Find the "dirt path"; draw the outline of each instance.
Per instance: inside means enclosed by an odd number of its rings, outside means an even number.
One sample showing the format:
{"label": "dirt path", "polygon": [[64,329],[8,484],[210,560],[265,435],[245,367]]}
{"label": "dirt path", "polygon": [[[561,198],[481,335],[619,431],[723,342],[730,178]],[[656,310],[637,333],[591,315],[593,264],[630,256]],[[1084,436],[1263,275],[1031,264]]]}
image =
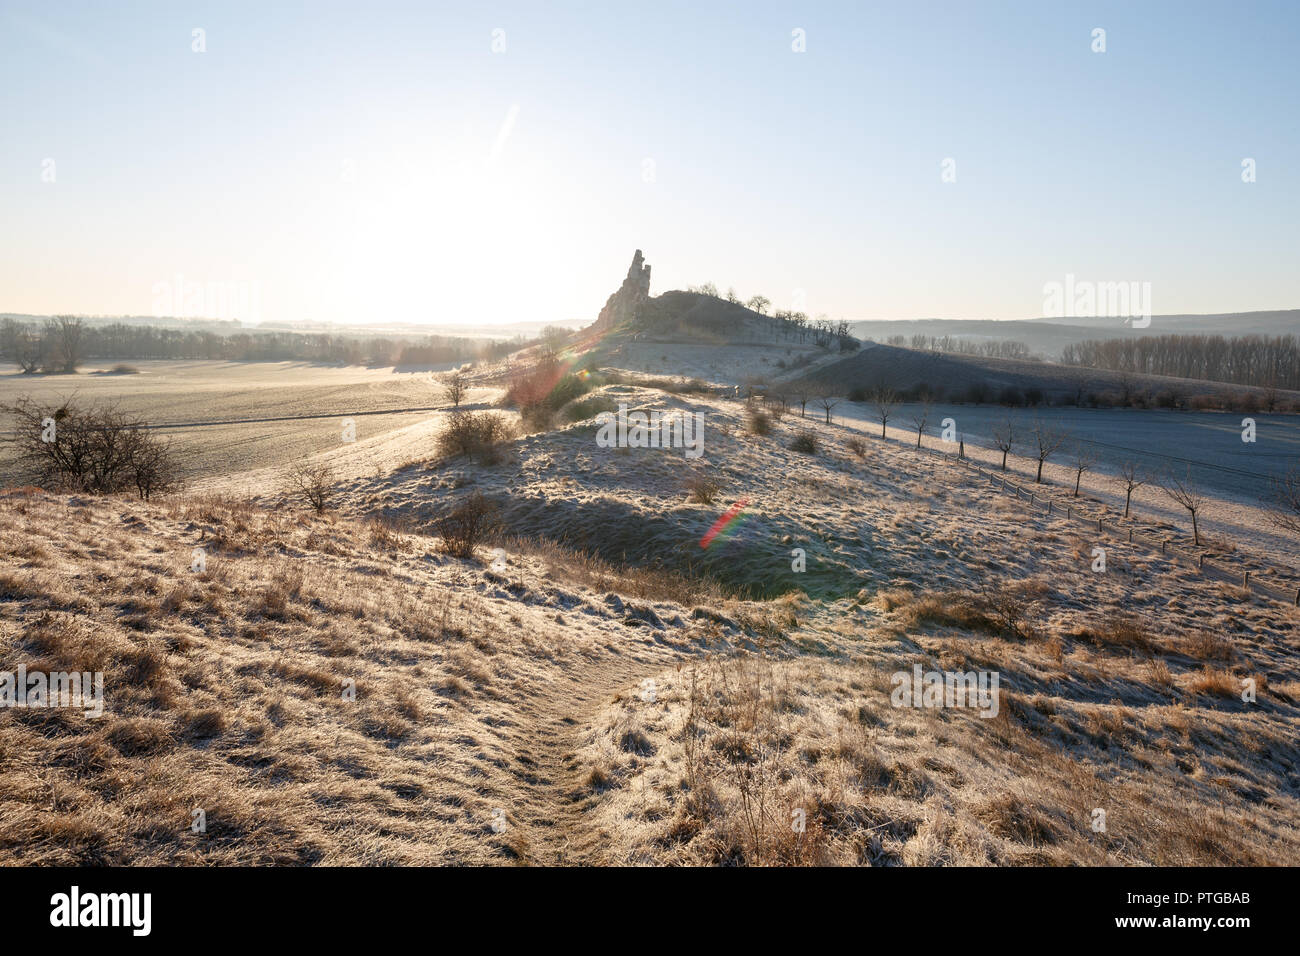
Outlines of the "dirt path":
{"label": "dirt path", "polygon": [[514,844],[522,862],[531,865],[597,865],[606,862],[602,854],[606,839],[588,816],[599,796],[586,781],[591,770],[576,756],[586,733],[617,693],[635,693],[642,679],[657,675],[681,655],[663,647],[653,657],[595,661],[571,672],[565,679],[543,688],[520,711],[521,737],[514,752],[515,773],[519,781],[518,801],[509,811],[510,823],[520,831]]}

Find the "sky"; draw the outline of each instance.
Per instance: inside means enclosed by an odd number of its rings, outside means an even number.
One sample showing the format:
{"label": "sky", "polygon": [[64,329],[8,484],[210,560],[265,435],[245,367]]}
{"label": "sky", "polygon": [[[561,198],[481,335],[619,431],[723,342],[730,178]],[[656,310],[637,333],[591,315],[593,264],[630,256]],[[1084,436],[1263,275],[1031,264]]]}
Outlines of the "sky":
{"label": "sky", "polygon": [[116,3],[0,0],[0,312],[214,316],[251,322],[416,323],[473,326],[594,318],[640,247],[652,267],[652,294],[706,282],[832,319],[1029,318],[1043,315],[1049,282],[1147,282],[1156,315],[1300,308],[1300,4],[1289,2],[602,3],[324,2]]}

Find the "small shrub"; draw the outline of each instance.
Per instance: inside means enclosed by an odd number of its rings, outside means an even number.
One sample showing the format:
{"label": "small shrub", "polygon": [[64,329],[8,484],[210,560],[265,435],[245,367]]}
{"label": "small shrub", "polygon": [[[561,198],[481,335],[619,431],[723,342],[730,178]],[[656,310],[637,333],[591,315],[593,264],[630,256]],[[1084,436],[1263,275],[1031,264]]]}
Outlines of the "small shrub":
{"label": "small shrub", "polygon": [[499,457],[499,444],[513,436],[509,424],[497,415],[490,412],[458,412],[451,415],[436,439],[438,450],[447,457],[471,457],[484,464],[494,463]]}
{"label": "small shrub", "polygon": [[770,434],[772,430],[772,422],[771,418],[767,413],[755,408],[751,408],[747,415],[747,428],[753,434],[763,436]]}
{"label": "small shrub", "polygon": [[553,407],[548,403],[544,401],[521,406],[520,411],[521,421],[526,431],[532,433],[548,431],[554,426],[556,413]]}
{"label": "small shrub", "polygon": [[820,446],[820,442],[816,434],[810,431],[805,430],[799,432],[791,442],[790,449],[793,451],[805,454],[814,455],[818,454]]}
{"label": "small shrub", "polygon": [[686,487],[691,501],[708,505],[715,503],[721,491],[721,482],[717,477],[705,472],[695,472],[686,480]]}
{"label": "small shrub", "polygon": [[450,555],[461,558],[471,558],[477,544],[496,528],[496,505],[479,492],[475,492],[436,522],[437,531],[443,542],[444,550]]}
{"label": "small shrub", "polygon": [[285,477],[281,491],[286,497],[303,499],[318,515],[324,513],[332,496],[335,477],[332,467],[328,464],[304,462],[293,467]]}
{"label": "small shrub", "polygon": [[608,396],[598,395],[588,397],[571,403],[564,408],[562,414],[566,420],[572,422],[585,421],[593,418],[603,412],[617,412],[618,404]]}
{"label": "small shrub", "polygon": [[1189,687],[1192,693],[1229,698],[1237,697],[1242,688],[1240,681],[1229,672],[1225,670],[1214,669],[1206,665],[1191,681]]}
{"label": "small shrub", "polygon": [[1158,649],[1146,629],[1138,619],[1128,615],[1112,614],[1099,627],[1090,631],[1093,642],[1099,646],[1110,646],[1150,653]]}
{"label": "small shrub", "polygon": [[1222,637],[1206,631],[1199,631],[1186,636],[1184,643],[1185,651],[1189,656],[1202,661],[1232,661],[1235,656],[1235,649],[1230,641]]}
{"label": "small shrub", "polygon": [[865,441],[860,438],[855,437],[847,440],[846,446],[851,453],[861,460],[865,458],[867,447]]}

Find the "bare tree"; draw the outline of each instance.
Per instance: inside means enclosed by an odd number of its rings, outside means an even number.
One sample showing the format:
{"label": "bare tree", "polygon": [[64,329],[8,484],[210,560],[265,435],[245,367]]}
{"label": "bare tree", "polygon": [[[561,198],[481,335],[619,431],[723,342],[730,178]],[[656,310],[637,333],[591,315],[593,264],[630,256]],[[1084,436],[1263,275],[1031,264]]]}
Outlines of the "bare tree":
{"label": "bare tree", "polygon": [[555,325],[548,325],[541,330],[540,337],[544,345],[549,352],[558,355],[564,349],[571,339],[573,334],[570,329]]}
{"label": "bare tree", "polygon": [[806,418],[806,407],[811,397],[811,393],[806,385],[797,384],[792,387],[792,400],[799,404],[801,410],[800,414],[801,418]]}
{"label": "bare tree", "polygon": [[928,402],[924,402],[918,411],[909,418],[916,429],[917,435],[917,448],[922,447],[922,434],[932,412],[932,405]]}
{"label": "bare tree", "polygon": [[876,414],[882,425],[882,438],[886,437],[887,423],[899,401],[897,393],[891,387],[880,385],[873,391],[871,400],[876,410]]}
{"label": "bare tree", "polygon": [[821,391],[817,398],[818,404],[824,409],[825,415],[825,421],[828,425],[832,423],[831,412],[839,403],[841,399],[830,389],[828,388]]}
{"label": "bare tree", "polygon": [[1036,420],[1031,429],[1035,444],[1033,449],[1037,458],[1037,466],[1036,483],[1041,483],[1043,467],[1052,454],[1056,452],[1068,437],[1068,433],[1051,427],[1040,420]]}
{"label": "bare tree", "polygon": [[1141,471],[1137,463],[1131,460],[1127,460],[1121,464],[1119,471],[1119,479],[1125,484],[1126,502],[1124,516],[1128,517],[1130,513],[1131,498],[1134,492],[1150,480],[1150,475]]}
{"label": "bare tree", "polygon": [[1014,444],[1014,439],[1016,432],[1016,425],[1012,416],[1009,415],[995,426],[993,436],[995,445],[1002,453],[1002,459],[1001,470],[1007,471],[1007,457]]}
{"label": "bare tree", "polygon": [[0,353],[17,365],[23,374],[35,373],[40,368],[43,352],[41,335],[26,324],[21,324],[10,318],[6,318],[0,324]]}
{"label": "bare tree", "polygon": [[1076,444],[1073,460],[1073,467],[1076,472],[1076,481],[1073,496],[1079,497],[1082,474],[1092,469],[1096,462],[1095,454],[1091,449],[1086,447],[1081,442]]}
{"label": "bare tree", "polygon": [[64,373],[74,373],[82,361],[84,349],[82,334],[84,330],[82,319],[71,316],[62,315],[46,321],[45,326],[46,353],[45,357],[47,370]]}
{"label": "bare tree", "polygon": [[1292,532],[1300,533],[1300,464],[1290,469],[1284,476],[1274,479],[1271,499],[1272,513],[1278,523]]}
{"label": "bare tree", "polygon": [[303,461],[292,467],[285,477],[282,492],[287,497],[297,497],[303,500],[319,514],[323,514],[327,508],[332,495],[335,478],[332,467],[328,464]]}
{"label": "bare tree", "polygon": [[767,309],[771,303],[767,297],[760,295],[755,295],[750,298],[747,303],[747,307],[760,314],[766,314]]}
{"label": "bare tree", "polygon": [[1194,543],[1196,547],[1200,545],[1197,515],[1204,508],[1206,501],[1205,497],[1193,484],[1190,478],[1190,464],[1185,477],[1181,480],[1172,474],[1168,475],[1162,484],[1162,488],[1171,499],[1189,511],[1193,525]]}
{"label": "bare tree", "polygon": [[468,392],[468,378],[462,370],[456,369],[446,374],[441,381],[441,387],[446,400],[452,404],[457,410]]}

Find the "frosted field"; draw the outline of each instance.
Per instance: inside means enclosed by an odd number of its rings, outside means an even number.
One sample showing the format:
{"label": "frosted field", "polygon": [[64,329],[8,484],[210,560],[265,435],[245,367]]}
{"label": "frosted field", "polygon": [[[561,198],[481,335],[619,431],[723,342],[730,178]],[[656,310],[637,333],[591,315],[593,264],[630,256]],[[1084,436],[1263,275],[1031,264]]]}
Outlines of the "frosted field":
{"label": "frosted field", "polygon": [[[1076,441],[1085,441],[1098,459],[1097,469],[1113,474],[1121,463],[1132,458],[1146,468],[1160,472],[1168,469],[1183,477],[1190,465],[1192,478],[1215,495],[1255,502],[1269,490],[1269,478],[1279,476],[1300,463],[1300,416],[1256,414],[1256,442],[1242,442],[1242,414],[1125,409],[1048,408],[1009,410],[1000,406],[934,405],[925,433],[938,438],[943,417],[953,418],[968,447],[974,444],[994,449],[992,437],[996,426],[1010,414],[1018,427],[1019,456],[1029,455],[1030,429],[1036,417],[1071,436],[1050,461],[1067,465],[1074,455]],[[876,410],[868,403],[843,403],[832,414],[880,430]],[[921,406],[906,403],[895,409],[889,420],[890,430],[916,430],[911,420]]]}
{"label": "frosted field", "polygon": [[[131,363],[140,374],[108,375],[112,362],[91,363],[77,376],[24,376],[15,372],[0,373],[0,402],[11,402],[24,395],[52,403],[73,395],[83,401],[110,401],[160,427],[175,443],[192,492],[261,495],[279,488],[286,465],[308,457],[330,462],[340,480],[368,479],[430,456],[445,411],[443,399],[429,372],[397,372],[391,368],[331,367],[299,362],[263,363],[142,361]],[[1089,442],[1098,462],[1082,481],[1084,492],[1122,513],[1123,500],[1113,476],[1120,462],[1134,457],[1151,471],[1184,474],[1190,463],[1193,481],[1218,500],[1205,512],[1205,529],[1226,539],[1249,544],[1276,563],[1292,564],[1294,545],[1273,527],[1259,500],[1269,492],[1269,479],[1300,461],[1300,416],[1256,414],[1257,442],[1241,442],[1241,415],[1223,413],[1062,408],[1022,409],[946,404],[933,407],[926,429],[926,446],[937,447],[942,418],[952,417],[966,442],[968,455],[995,467],[1001,459],[990,438],[996,425],[1010,412],[1018,425],[1018,447],[1010,460],[1010,469],[1032,481],[1034,462],[1028,459],[1031,424],[1037,416],[1072,435],[1053,456],[1043,474],[1053,485],[1073,487],[1072,459],[1077,440]],[[1135,493],[1134,504],[1144,515],[1180,528],[1187,517],[1153,482]],[[833,411],[835,421],[878,436],[879,424],[871,404],[842,401]],[[912,419],[919,405],[897,406],[888,422],[891,440],[915,442]],[[499,388],[481,387],[470,392],[467,407],[483,407],[500,396]],[[17,483],[6,446],[0,445],[0,487]],[[357,440],[346,444],[341,436],[344,418],[353,419]],[[808,420],[821,421],[824,412],[810,402]],[[380,414],[396,407],[419,410]]]}
{"label": "frosted field", "polygon": [[[188,425],[163,429],[176,444],[187,472],[194,482],[281,464],[306,456],[327,452],[341,446],[342,418],[354,416],[358,448],[378,437],[428,420],[432,413],[370,414],[380,409],[438,407],[444,403],[428,372],[396,372],[392,368],[332,367],[300,362],[263,363],[142,361],[129,363],[139,374],[107,374],[112,362],[92,362],[79,375],[32,376],[10,371],[0,375],[0,403],[9,403],[26,394],[42,402],[58,402],[73,396],[84,402],[111,402],[157,426]],[[6,447],[0,446],[0,484],[14,483]],[[245,423],[206,424],[237,420]],[[366,456],[355,456],[359,467]],[[12,427],[6,419],[0,429]]]}

